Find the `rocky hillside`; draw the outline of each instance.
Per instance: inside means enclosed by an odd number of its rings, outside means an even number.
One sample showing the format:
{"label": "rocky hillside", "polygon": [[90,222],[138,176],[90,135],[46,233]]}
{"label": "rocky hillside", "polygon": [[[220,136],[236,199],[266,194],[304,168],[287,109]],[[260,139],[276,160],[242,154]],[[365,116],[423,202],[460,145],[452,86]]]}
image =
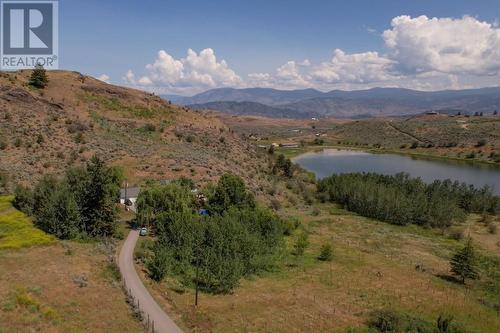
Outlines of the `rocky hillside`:
{"label": "rocky hillside", "polygon": [[264,164],[252,146],[241,138],[215,117],[174,105],[146,92],[110,85],[77,72],[57,71],[48,72],[49,83],[46,88],[39,90],[28,86],[29,71],[0,74],[0,172],[11,190],[15,183],[31,184],[42,175],[51,173],[60,174],[68,167],[82,163],[95,154],[105,159],[108,163],[123,166],[129,184],[138,183],[147,178],[166,179],[188,176],[200,182],[205,182],[216,178],[228,170],[244,177],[252,188],[259,189],[255,175]]}

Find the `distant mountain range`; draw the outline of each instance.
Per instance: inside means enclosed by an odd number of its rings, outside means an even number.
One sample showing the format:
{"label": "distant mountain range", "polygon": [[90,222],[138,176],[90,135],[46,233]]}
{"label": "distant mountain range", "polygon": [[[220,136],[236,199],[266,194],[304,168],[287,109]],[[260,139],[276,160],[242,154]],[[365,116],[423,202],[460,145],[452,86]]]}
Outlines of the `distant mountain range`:
{"label": "distant mountain range", "polygon": [[367,90],[349,91],[334,90],[329,92],[322,92],[314,89],[296,90],[281,90],[265,88],[252,88],[244,89],[224,88],[214,89],[189,97],[171,95],[162,97],[170,100],[175,103],[189,106],[195,109],[210,109],[237,115],[256,115],[280,118],[337,117],[348,118],[412,115],[432,110],[444,113],[453,113],[472,114],[476,112],[491,114],[495,110],[500,108],[500,87],[462,90],[451,90],[428,92],[397,88],[375,88]]}

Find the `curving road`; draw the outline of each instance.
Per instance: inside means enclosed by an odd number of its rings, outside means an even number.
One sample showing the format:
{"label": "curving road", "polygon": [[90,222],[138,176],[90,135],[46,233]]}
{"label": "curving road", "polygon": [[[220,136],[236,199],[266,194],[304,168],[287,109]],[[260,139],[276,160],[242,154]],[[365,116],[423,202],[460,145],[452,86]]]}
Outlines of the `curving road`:
{"label": "curving road", "polygon": [[136,301],[139,301],[140,309],[144,312],[145,316],[149,315],[149,319],[154,322],[155,332],[164,333],[182,333],[182,331],[168,315],[163,310],[156,302],[147,290],[137,273],[134,266],[133,254],[136,243],[139,237],[139,230],[131,230],[120,252],[118,263],[122,277],[125,283],[127,290],[130,289],[131,293],[134,297]]}

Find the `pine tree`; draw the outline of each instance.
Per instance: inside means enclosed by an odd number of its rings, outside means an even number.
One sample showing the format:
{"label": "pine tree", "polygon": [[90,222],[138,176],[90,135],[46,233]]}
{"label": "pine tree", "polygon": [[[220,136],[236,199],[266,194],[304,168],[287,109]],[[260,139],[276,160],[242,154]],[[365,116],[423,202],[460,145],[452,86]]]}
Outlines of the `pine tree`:
{"label": "pine tree", "polygon": [[464,284],[467,278],[472,279],[479,279],[479,274],[477,270],[476,256],[472,242],[473,241],[469,238],[464,248],[456,252],[450,261],[451,270],[455,275],[459,276]]}
{"label": "pine tree", "polygon": [[41,89],[45,88],[48,82],[48,79],[46,73],[46,71],[41,64],[37,64],[34,69],[30,77],[29,81],[29,85],[33,86],[33,87]]}

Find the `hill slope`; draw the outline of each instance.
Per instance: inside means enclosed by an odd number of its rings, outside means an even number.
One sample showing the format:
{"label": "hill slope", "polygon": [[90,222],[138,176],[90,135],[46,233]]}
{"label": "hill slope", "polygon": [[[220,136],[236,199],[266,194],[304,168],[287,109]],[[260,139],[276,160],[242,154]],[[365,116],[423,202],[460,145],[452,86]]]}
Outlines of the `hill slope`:
{"label": "hill slope", "polygon": [[149,93],[111,85],[76,72],[58,71],[48,72],[49,84],[44,90],[33,89],[27,85],[29,70],[15,73],[1,73],[0,81],[0,173],[7,176],[11,188],[16,183],[31,184],[43,174],[52,173],[60,174],[69,166],[82,163],[95,153],[109,163],[123,166],[129,182],[139,182],[143,178],[168,179],[187,176],[203,182],[216,178],[226,171],[231,171],[248,179],[250,187],[257,187],[253,177],[247,176],[260,165],[255,150],[245,141],[235,134],[217,118],[171,104]]}

